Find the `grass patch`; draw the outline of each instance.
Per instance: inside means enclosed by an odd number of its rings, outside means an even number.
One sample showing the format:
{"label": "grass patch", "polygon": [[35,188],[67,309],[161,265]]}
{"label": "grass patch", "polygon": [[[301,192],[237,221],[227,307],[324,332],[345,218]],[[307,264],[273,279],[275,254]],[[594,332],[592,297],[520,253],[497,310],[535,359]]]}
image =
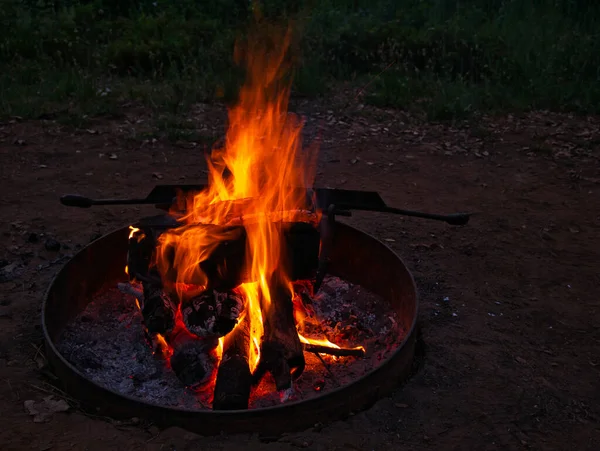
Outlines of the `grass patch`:
{"label": "grass patch", "polygon": [[[293,89],[294,96],[321,96],[336,81],[354,81],[359,85],[371,79],[366,100],[372,104],[418,110],[434,120],[461,118],[478,111],[545,109],[600,113],[600,6],[584,0],[534,0],[528,3],[511,0],[302,0],[263,0],[262,9],[267,17],[295,19],[301,37],[295,49],[299,58]],[[218,2],[126,0],[5,0],[0,3],[0,116],[40,117],[67,110],[69,118],[115,114],[123,103],[133,100],[143,103],[160,115],[182,115],[195,101],[233,100],[243,76],[232,62],[233,45],[237,35],[243,33],[253,9],[248,0],[222,0]],[[186,130],[180,127],[165,127],[169,130]]]}

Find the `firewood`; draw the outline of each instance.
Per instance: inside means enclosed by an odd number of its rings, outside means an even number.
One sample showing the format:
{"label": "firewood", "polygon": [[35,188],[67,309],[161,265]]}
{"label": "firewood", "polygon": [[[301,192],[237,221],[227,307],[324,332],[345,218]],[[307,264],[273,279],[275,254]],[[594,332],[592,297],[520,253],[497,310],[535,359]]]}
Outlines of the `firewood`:
{"label": "firewood", "polygon": [[[205,285],[207,289],[222,291],[230,290],[245,282],[251,282],[246,262],[248,228],[256,227],[252,224],[243,226],[221,226],[209,224],[194,224],[176,228],[161,228],[158,232],[151,229],[144,229],[129,240],[128,264],[130,277],[143,276],[149,272],[155,261],[164,283],[178,282],[193,285]],[[282,252],[287,256],[285,262],[287,275],[293,280],[305,280],[314,277],[318,263],[320,240],[318,231],[312,223],[282,223]],[[185,272],[178,270],[175,263],[182,252],[189,252],[188,248],[179,244],[176,236],[171,243],[162,245],[160,258],[156,259],[156,247],[162,236],[166,243],[168,234],[179,235],[184,234],[192,228],[203,228],[203,235],[228,238],[224,239],[215,238],[215,247],[207,258],[199,263],[196,269]]]}
{"label": "firewood", "polygon": [[175,298],[164,291],[159,281],[154,281],[150,279],[146,279],[142,284],[142,289],[135,287],[128,283],[118,283],[118,288],[121,292],[135,296],[139,302],[139,306],[141,310],[145,327],[150,334],[165,334],[172,330],[175,324],[175,319],[178,306],[178,302],[173,300]]}
{"label": "firewood", "polygon": [[271,305],[260,305],[263,313],[264,333],[263,340],[261,344],[261,357],[254,375],[255,384],[259,381],[266,372],[270,372],[275,380],[277,391],[291,388],[292,380],[300,376],[304,369],[305,363],[302,344],[299,339],[294,318],[292,298],[288,288],[278,273],[271,277],[269,285],[270,289]]}
{"label": "firewood", "polygon": [[145,325],[150,333],[156,333],[165,334],[172,330],[175,324],[175,319],[178,306],[178,301],[164,291],[160,284],[143,282],[144,301],[142,305],[142,313]]}
{"label": "firewood", "polygon": [[144,333],[147,339],[156,347],[159,343],[157,335],[161,335],[170,349],[165,350],[170,357],[170,366],[183,384],[192,388],[202,384],[209,380],[214,373],[217,361],[216,348],[219,340],[213,339],[201,339],[189,332],[181,319],[177,319],[177,308],[169,296],[157,285],[151,283],[146,280],[143,284],[143,292],[130,284],[118,283],[119,291],[136,296],[140,304],[145,326]]}
{"label": "firewood", "polygon": [[218,358],[215,351],[218,343],[217,340],[209,339],[203,340],[196,337],[189,333],[181,323],[177,322],[175,328],[169,333],[164,336],[165,340],[172,349],[172,354],[170,358],[170,365],[178,378],[184,385],[191,388],[195,388],[210,380],[214,374]]}
{"label": "firewood", "polygon": [[131,280],[135,280],[138,274],[143,276],[148,274],[152,265],[155,250],[158,237],[167,230],[175,228],[180,225],[175,218],[170,215],[157,215],[141,219],[131,227],[138,230],[131,234],[128,244],[127,264],[130,277]]}
{"label": "firewood", "polygon": [[251,387],[253,379],[250,370],[248,357],[250,341],[250,331],[249,333],[250,322],[249,315],[245,314],[241,321],[229,336],[225,338],[223,354],[218,370],[214,392],[213,410],[240,410],[248,408]]}
{"label": "firewood", "polygon": [[207,290],[201,294],[183,302],[181,308],[182,317],[185,324],[190,332],[202,338],[218,338],[224,336],[233,330],[237,323],[238,319],[242,313],[244,304],[242,296],[232,291],[223,292],[219,292],[215,290]]}

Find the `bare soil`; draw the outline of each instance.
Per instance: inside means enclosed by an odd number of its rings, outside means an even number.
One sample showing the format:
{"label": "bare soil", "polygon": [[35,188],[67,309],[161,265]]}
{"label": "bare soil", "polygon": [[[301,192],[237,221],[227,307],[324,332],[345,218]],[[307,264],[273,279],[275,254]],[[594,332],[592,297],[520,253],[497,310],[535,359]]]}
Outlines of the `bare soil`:
{"label": "bare soil", "polygon": [[[158,450],[293,449],[299,447],[318,450],[425,449],[485,449],[600,450],[600,302],[598,298],[600,250],[600,119],[538,112],[520,116],[484,117],[462,124],[425,124],[402,113],[353,105],[351,111],[335,99],[294,105],[307,116],[307,135],[322,137],[317,185],[379,191],[391,205],[434,212],[472,211],[478,213],[466,227],[377,214],[359,214],[348,221],[384,240],[401,255],[415,275],[421,298],[422,352],[414,376],[391,397],[347,419],[266,442],[258,436],[200,437],[175,428],[163,431],[136,418],[124,423],[83,415],[75,406],[69,412],[55,413],[49,422],[36,423],[23,407],[26,400],[40,401],[54,391],[45,374],[39,313],[43,293],[61,264],[89,240],[154,212],[152,208],[104,207],[82,210],[60,206],[59,195],[73,192],[99,197],[145,196],[154,184],[192,182],[204,179],[203,144],[144,138],[149,119],[142,110],[127,109],[123,118],[92,120],[87,129],[76,129],[51,121],[14,121],[0,125],[1,234],[0,255],[0,443],[2,450],[103,450],[107,449]],[[200,104],[190,117],[208,137],[223,133],[223,108]]]}

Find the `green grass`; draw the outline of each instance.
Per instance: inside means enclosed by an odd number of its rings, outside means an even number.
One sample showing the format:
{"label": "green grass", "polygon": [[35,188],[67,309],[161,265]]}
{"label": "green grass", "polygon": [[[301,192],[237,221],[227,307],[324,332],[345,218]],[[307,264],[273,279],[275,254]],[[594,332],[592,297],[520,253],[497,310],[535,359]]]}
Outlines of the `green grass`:
{"label": "green grass", "polygon": [[[297,96],[319,96],[340,81],[351,81],[358,86],[371,82],[364,95],[369,103],[418,111],[435,120],[465,117],[479,111],[546,109],[593,113],[600,113],[600,4],[580,0],[309,0],[264,0],[261,7],[266,16],[276,19],[294,19],[301,39],[294,49],[298,57],[293,93]],[[0,5],[0,116],[38,117],[52,115],[66,116],[76,124],[78,117],[116,114],[125,102],[138,101],[152,109],[158,118],[165,115],[182,115],[194,101],[233,100],[243,74],[232,63],[234,39],[243,34],[252,15],[248,0],[222,0],[218,1],[180,0],[176,2],[140,0],[3,0]],[[162,125],[167,135],[187,136],[186,128]]]}

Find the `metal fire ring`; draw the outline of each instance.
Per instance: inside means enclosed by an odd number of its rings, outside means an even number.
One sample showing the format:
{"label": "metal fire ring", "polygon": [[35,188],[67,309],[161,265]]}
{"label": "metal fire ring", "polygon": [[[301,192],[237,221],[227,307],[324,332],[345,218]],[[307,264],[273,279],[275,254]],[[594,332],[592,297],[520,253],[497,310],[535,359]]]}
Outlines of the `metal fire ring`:
{"label": "metal fire ring", "polygon": [[91,381],[65,359],[57,350],[56,343],[67,324],[83,311],[93,296],[125,278],[123,270],[126,260],[129,228],[119,229],[92,242],[68,261],[53,280],[46,294],[42,308],[42,320],[47,358],[53,372],[59,379],[65,392],[82,402],[82,407],[96,414],[116,418],[145,418],[162,427],[178,426],[203,435],[216,435],[222,433],[257,433],[264,436],[276,436],[282,433],[303,430],[319,423],[326,424],[367,408],[383,397],[390,395],[409,375],[415,350],[418,301],[414,279],[402,260],[386,245],[368,234],[342,223],[337,223],[330,256],[331,260],[330,273],[356,284],[388,300],[398,315],[399,321],[408,333],[398,349],[377,367],[351,383],[307,400],[296,401],[266,408],[233,411],[189,410],[150,403],[112,391]]}

